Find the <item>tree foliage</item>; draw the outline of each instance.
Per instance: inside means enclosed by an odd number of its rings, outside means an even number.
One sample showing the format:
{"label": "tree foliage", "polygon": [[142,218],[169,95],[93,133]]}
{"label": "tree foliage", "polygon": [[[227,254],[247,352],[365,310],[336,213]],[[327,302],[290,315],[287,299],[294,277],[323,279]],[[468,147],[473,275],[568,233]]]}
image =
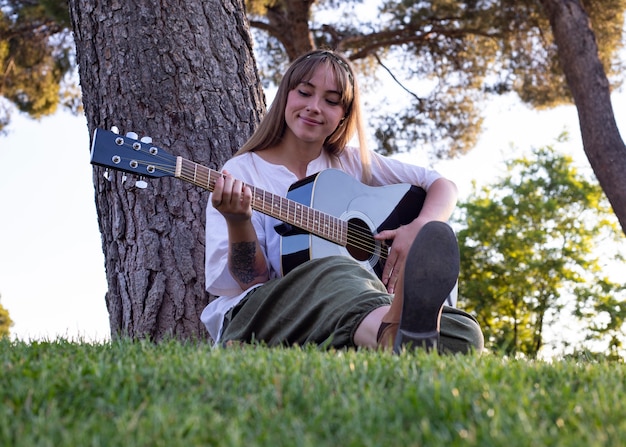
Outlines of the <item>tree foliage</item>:
{"label": "tree foliage", "polygon": [[[390,153],[427,143],[438,157],[449,157],[468,151],[475,143],[480,133],[482,121],[480,106],[488,95],[514,92],[523,101],[539,109],[572,102],[568,86],[560,66],[550,24],[541,3],[534,1],[457,1],[441,0],[427,1],[413,0],[373,2],[360,0],[343,1],[247,0],[247,5],[251,24],[260,43],[257,53],[271,56],[258,58],[267,79],[274,79],[283,71],[285,62],[314,47],[331,47],[346,53],[361,69],[361,77],[371,84],[370,91],[381,92],[376,77],[394,80],[403,88],[392,98],[377,97],[370,105],[379,151]],[[615,57],[622,44],[623,11],[626,7],[625,0],[598,0],[585,2],[600,50],[599,55],[607,73],[618,83],[620,70]],[[381,106],[384,102],[393,104],[393,113]]]}
{"label": "tree foliage", "polygon": [[[8,337],[10,332],[9,333],[10,328],[13,324],[8,311],[3,307],[0,302],[0,339],[4,337]],[[1,294],[0,297],[1,299]]]}
{"label": "tree foliage", "polygon": [[66,2],[62,0],[5,0],[0,2],[0,98],[5,98],[0,104],[0,132],[10,123],[10,113],[12,106],[34,118],[38,118],[55,112],[61,103],[75,110],[79,110],[80,93],[75,80],[68,79],[75,68],[73,58],[73,44],[69,30],[69,17]]}
{"label": "tree foliage", "polygon": [[[372,2],[367,0],[246,0],[246,6],[250,25],[255,31],[257,60],[266,85],[276,82],[290,60],[315,47],[331,47],[346,53],[358,67],[371,95],[367,95],[373,133],[380,152],[391,153],[426,144],[437,157],[450,157],[467,152],[477,141],[482,125],[481,105],[488,95],[514,92],[525,102],[537,108],[550,107],[572,101],[566,81],[559,64],[549,22],[539,2],[502,0],[485,2],[436,0],[426,2],[414,0]],[[0,66],[5,74],[0,94],[34,117],[53,112],[59,102],[59,83],[64,75],[73,69],[71,55],[51,37],[68,28],[67,3],[62,0],[3,0],[0,33]],[[615,56],[622,45],[623,12],[626,8],[626,0],[590,0],[585,3],[598,43],[600,59],[615,85],[619,82],[621,69]],[[401,87],[391,98],[378,95],[383,80],[395,82]],[[63,92],[64,102],[76,109],[76,90],[68,84]],[[394,105],[391,112],[385,105]]]}
{"label": "tree foliage", "polygon": [[[623,67],[617,55],[623,44],[624,13],[626,0],[498,0],[494,1],[406,0],[246,0],[249,25],[255,30],[257,63],[265,86],[275,83],[289,61],[313,47],[330,47],[344,52],[357,66],[364,89],[371,133],[377,142],[373,149],[388,154],[420,147],[436,158],[454,157],[471,149],[479,137],[483,120],[481,107],[490,95],[512,93],[531,106],[541,109],[575,101],[578,111],[585,152],[626,233],[626,183],[622,174],[626,168],[626,147],[618,132],[610,102],[610,90],[623,80]],[[72,54],[62,42],[67,30],[67,3],[63,0],[0,0],[0,131],[9,121],[9,102],[36,117],[53,112],[60,101],[74,110],[80,109],[76,80],[67,83],[68,73],[75,73]],[[398,85],[396,90],[391,89],[389,81]]]}
{"label": "tree foliage", "polygon": [[460,205],[461,215],[455,220],[464,228],[458,233],[461,250],[460,293],[468,310],[475,312],[484,330],[488,345],[492,350],[509,354],[521,353],[535,358],[544,343],[544,329],[549,323],[574,311],[574,315],[588,326],[591,338],[611,338],[611,350],[621,349],[620,339],[626,315],[626,297],[623,286],[612,282],[603,271],[603,260],[597,257],[597,248],[618,235],[617,225],[601,188],[577,172],[570,157],[558,154],[551,146],[532,151],[532,155],[509,162],[507,176],[500,182],[473,192],[469,199]]}

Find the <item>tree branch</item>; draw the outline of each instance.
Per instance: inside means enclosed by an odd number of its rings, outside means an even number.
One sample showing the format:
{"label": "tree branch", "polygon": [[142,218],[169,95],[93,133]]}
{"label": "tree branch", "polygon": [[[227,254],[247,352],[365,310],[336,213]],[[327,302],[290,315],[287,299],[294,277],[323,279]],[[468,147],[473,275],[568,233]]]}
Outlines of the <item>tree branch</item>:
{"label": "tree branch", "polygon": [[382,61],[379,57],[378,54],[374,53],[373,55],[377,61],[377,62],[391,77],[396,84],[397,84],[404,90],[409,94],[414,97],[420,103],[424,100],[416,94],[411,91],[400,82],[393,73]]}

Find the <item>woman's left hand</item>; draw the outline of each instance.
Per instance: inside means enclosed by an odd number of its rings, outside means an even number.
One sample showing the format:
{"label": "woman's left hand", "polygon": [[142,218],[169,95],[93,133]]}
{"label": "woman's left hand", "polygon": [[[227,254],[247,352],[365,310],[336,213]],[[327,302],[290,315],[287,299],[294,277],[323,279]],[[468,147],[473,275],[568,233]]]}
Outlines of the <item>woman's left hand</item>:
{"label": "woman's left hand", "polygon": [[384,230],[373,237],[378,240],[392,240],[391,247],[387,256],[381,279],[387,288],[389,293],[394,293],[398,280],[402,279],[402,274],[407,256],[411,246],[421,228],[426,222],[421,222],[419,218],[407,225],[404,225],[394,230]]}
{"label": "woman's left hand", "polygon": [[393,230],[386,230],[373,237],[378,240],[392,240],[391,248],[388,254],[383,273],[381,278],[389,293],[394,293],[397,287],[397,282],[402,279],[405,262],[409,251],[418,233],[427,222],[435,220],[445,222],[450,218],[456,204],[457,192],[456,184],[442,177],[433,182],[430,187],[423,205],[418,217],[410,223]]}

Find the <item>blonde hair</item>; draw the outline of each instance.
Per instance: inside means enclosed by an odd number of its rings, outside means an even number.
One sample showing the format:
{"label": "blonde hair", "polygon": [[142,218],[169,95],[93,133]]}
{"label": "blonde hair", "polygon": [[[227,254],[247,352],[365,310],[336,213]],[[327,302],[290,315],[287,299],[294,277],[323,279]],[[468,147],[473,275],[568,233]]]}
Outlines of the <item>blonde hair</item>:
{"label": "blonde hair", "polygon": [[288,94],[299,85],[302,81],[307,80],[318,67],[324,64],[332,70],[341,96],[340,100],[345,111],[345,115],[336,130],[326,138],[323,148],[330,154],[339,157],[356,132],[358,138],[363,174],[362,181],[367,182],[371,175],[371,162],[366,143],[358,86],[349,62],[346,58],[334,52],[327,50],[314,50],[301,56],[294,61],[286,72],[282,79],[273,102],[265,116],[254,133],[235,155],[240,155],[247,152],[263,150],[277,145],[281,140],[286,130],[285,111]]}

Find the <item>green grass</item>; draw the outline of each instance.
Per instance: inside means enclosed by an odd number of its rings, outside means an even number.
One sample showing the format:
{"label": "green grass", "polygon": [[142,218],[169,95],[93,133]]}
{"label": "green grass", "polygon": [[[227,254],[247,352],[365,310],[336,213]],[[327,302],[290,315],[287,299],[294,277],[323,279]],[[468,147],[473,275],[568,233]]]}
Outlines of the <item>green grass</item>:
{"label": "green grass", "polygon": [[495,356],[468,356],[446,357],[421,353],[397,356],[375,352],[325,352],[314,349],[271,349],[252,347],[214,350],[203,344],[168,342],[158,344],[125,341],[97,344],[57,341],[28,343],[0,341],[0,446],[341,446],[568,446],[620,445],[626,437],[626,365],[619,363],[565,360],[552,363],[502,359]]}

